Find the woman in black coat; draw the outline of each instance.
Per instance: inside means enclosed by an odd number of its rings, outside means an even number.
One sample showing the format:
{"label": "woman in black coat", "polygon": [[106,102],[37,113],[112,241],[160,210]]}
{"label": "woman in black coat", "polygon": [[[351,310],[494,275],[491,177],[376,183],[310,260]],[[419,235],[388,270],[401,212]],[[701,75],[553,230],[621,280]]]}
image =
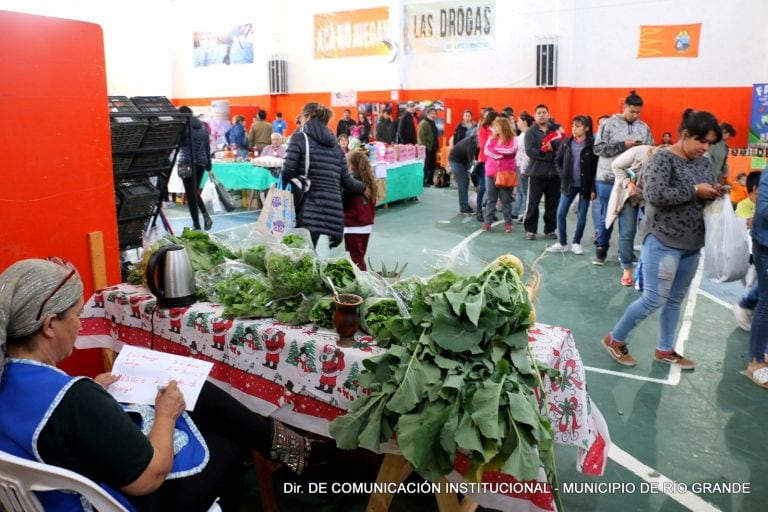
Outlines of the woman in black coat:
{"label": "woman in black coat", "polygon": [[366,185],[354,179],[347,169],[346,158],[333,132],[327,127],[332,115],[331,110],[318,103],[313,102],[305,105],[300,117],[301,129],[293,134],[289,142],[281,174],[284,184],[305,172],[305,152],[309,150],[309,167],[307,176],[311,184],[310,189],[304,194],[300,204],[296,206],[297,227],[308,229],[315,244],[322,233],[330,237],[330,246],[334,247],[342,243],[344,226],[342,199],[342,188],[356,194],[363,194]]}

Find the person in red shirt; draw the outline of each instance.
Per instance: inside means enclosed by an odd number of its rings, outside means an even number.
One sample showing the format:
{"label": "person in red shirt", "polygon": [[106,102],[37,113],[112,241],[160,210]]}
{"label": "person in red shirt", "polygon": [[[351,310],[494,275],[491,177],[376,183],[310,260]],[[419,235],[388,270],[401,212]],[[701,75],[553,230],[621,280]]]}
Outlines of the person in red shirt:
{"label": "person in red shirt", "polygon": [[348,168],[354,178],[366,184],[366,192],[361,195],[355,195],[344,193],[343,201],[344,209],[344,237],[345,247],[354,263],[362,270],[366,271],[365,256],[374,221],[377,196],[375,177],[369,159],[363,151],[352,151],[348,157]]}

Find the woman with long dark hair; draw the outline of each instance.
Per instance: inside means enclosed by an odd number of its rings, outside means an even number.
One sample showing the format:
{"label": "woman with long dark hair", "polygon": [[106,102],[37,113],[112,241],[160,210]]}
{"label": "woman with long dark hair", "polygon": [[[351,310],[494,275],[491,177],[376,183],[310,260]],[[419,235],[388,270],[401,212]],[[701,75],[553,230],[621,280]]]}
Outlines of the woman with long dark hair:
{"label": "woman with long dark hair", "polygon": [[653,360],[689,371],[695,367],[694,361],[679,354],[674,350],[674,337],[680,314],[680,308],[697,268],[701,249],[704,245],[705,235],[703,212],[706,203],[721,196],[724,192],[720,185],[715,183],[710,159],[702,158],[709,147],[721,139],[722,133],[715,117],[711,113],[689,109],[683,113],[678,142],[655,153],[644,167],[644,192],[646,216],[643,227],[643,245],[641,253],[644,280],[643,295],[627,307],[621,319],[602,340],[602,345],[618,363],[627,366],[635,366],[638,362],[629,353],[627,346],[628,335],[637,324],[656,310],[661,309],[659,318],[660,334]]}

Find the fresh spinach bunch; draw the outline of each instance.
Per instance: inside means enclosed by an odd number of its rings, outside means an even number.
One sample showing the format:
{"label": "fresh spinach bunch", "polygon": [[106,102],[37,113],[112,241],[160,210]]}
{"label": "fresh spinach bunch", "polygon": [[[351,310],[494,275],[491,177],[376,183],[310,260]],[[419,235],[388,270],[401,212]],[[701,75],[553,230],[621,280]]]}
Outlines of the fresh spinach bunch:
{"label": "fresh spinach bunch", "polygon": [[537,365],[528,348],[527,330],[530,325],[531,303],[516,270],[499,259],[484,269],[480,274],[459,280],[444,291],[416,297],[411,310],[411,317],[392,320],[390,327],[394,341],[387,352],[365,360],[361,384],[371,392],[355,399],[349,412],[331,423],[330,430],[340,448],[349,449],[361,446],[374,450],[394,435],[404,456],[421,476],[433,481],[452,471],[456,452],[460,450],[469,454],[473,468],[464,477],[469,480],[479,480],[484,470],[498,469],[521,480],[535,480],[542,465],[555,486],[552,428],[533,388],[543,389],[540,376],[541,364]]}

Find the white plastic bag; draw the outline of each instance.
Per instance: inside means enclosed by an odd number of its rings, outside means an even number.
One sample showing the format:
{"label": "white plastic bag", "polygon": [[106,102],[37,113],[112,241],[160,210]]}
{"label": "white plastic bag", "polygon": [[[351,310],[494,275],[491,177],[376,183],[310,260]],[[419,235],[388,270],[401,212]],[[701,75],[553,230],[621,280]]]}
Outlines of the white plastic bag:
{"label": "white plastic bag", "polygon": [[201,197],[208,211],[217,214],[225,211],[220,199],[216,191],[215,185],[213,181],[209,179],[204,186],[201,193]]}
{"label": "white plastic bag", "polygon": [[704,259],[704,276],[722,283],[741,279],[746,275],[749,265],[749,247],[745,220],[736,216],[729,199],[725,197],[713,201],[704,208],[705,236]]}

